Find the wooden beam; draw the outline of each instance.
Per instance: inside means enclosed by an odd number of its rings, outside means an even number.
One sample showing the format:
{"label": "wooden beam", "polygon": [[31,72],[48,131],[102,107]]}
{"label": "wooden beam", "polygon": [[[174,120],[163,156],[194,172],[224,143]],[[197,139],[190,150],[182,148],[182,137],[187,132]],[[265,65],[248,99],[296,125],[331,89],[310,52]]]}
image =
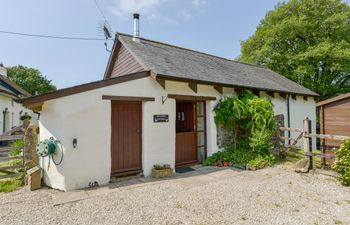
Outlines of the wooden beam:
{"label": "wooden beam", "polygon": [[319,134],[305,134],[304,137],[311,138],[313,137],[323,139],[341,140],[344,140],[350,138],[350,136],[335,135]]}
{"label": "wooden beam", "polygon": [[4,136],[1,135],[0,137],[0,141],[5,141],[18,140],[23,138],[23,135],[18,135]]}
{"label": "wooden beam", "polygon": [[153,97],[142,97],[126,96],[116,96],[104,95],[103,94],[102,99],[106,100],[110,100],[127,101],[155,101],[155,98]]}
{"label": "wooden beam", "polygon": [[198,84],[194,82],[189,82],[188,84],[191,90],[195,92],[196,94],[198,90],[197,91],[198,87]]}
{"label": "wooden beam", "polygon": [[290,131],[299,132],[303,132],[303,129],[301,128],[293,128],[283,127],[278,128],[282,131]]}
{"label": "wooden beam", "polygon": [[20,173],[16,173],[14,174],[1,175],[0,178],[1,179],[5,179],[13,177],[19,176],[22,174]]}
{"label": "wooden beam", "polygon": [[196,96],[184,95],[180,95],[170,94],[169,93],[168,98],[178,99],[177,100],[195,101],[215,101],[216,99],[216,97],[206,96]]}
{"label": "wooden beam", "polygon": [[32,104],[29,105],[25,105],[26,108],[30,109],[35,112],[39,112],[42,111],[42,107],[44,103],[45,102],[40,102]]}
{"label": "wooden beam", "polygon": [[280,96],[285,99],[287,98],[287,94],[285,93],[279,93]]}
{"label": "wooden beam", "polygon": [[239,95],[243,94],[244,90],[243,88],[234,88],[235,92]]}
{"label": "wooden beam", "polygon": [[274,92],[270,91],[266,91],[266,94],[273,98],[275,97],[275,96]]}
{"label": "wooden beam", "polygon": [[157,78],[156,80],[163,88],[165,91],[165,79],[163,79]]}
{"label": "wooden beam", "polygon": [[214,89],[221,94],[223,94],[223,86],[214,86]]}
{"label": "wooden beam", "polygon": [[260,91],[258,90],[252,90],[251,92],[255,95],[259,97],[260,97]]}

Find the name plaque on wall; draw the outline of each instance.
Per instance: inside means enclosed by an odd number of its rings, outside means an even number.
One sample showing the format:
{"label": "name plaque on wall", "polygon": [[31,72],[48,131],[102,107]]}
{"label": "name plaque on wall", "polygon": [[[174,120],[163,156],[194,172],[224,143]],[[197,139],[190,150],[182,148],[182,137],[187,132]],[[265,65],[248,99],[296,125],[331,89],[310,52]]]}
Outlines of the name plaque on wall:
{"label": "name plaque on wall", "polygon": [[154,123],[165,122],[169,122],[169,115],[167,114],[157,114],[159,115],[154,115],[153,118]]}

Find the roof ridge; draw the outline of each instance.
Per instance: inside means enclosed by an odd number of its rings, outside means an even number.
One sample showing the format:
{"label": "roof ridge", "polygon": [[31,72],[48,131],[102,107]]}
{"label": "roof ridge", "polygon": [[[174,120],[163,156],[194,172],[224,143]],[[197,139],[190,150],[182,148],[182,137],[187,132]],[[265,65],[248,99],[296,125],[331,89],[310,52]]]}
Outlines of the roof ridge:
{"label": "roof ridge", "polygon": [[[258,65],[242,62],[235,60],[219,56],[195,50],[188,48],[183,47],[176,45],[171,44],[163,42],[150,39],[142,37],[139,37],[139,39],[151,42],[158,44],[165,45],[170,47],[174,47],[180,49],[196,53],[202,54],[207,56],[214,57],[220,59],[226,60],[231,62],[238,63],[250,66],[258,67],[259,68],[266,69],[270,70],[270,69],[264,66]],[[128,34],[120,32],[117,32],[117,35],[122,35],[130,37],[133,37],[133,35]]]}

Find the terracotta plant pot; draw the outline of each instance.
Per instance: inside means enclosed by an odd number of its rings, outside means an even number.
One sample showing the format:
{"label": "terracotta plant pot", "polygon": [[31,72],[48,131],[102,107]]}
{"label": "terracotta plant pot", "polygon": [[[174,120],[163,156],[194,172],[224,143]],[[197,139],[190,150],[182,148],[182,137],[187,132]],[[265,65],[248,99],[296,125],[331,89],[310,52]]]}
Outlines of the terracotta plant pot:
{"label": "terracotta plant pot", "polygon": [[229,165],[229,162],[225,162],[222,164],[226,167],[230,166]]}

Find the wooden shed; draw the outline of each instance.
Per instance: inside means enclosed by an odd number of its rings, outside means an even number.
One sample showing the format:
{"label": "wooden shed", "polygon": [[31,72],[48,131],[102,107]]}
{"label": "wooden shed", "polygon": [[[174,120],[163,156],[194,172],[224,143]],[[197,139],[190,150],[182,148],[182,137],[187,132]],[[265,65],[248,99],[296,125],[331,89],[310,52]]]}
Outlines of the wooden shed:
{"label": "wooden shed", "polygon": [[[350,92],[324,101],[318,102],[316,106],[319,111],[320,119],[320,134],[328,134],[339,135],[350,136]],[[323,143],[320,143],[322,147],[327,150],[340,147],[341,141],[337,140],[324,139]]]}

